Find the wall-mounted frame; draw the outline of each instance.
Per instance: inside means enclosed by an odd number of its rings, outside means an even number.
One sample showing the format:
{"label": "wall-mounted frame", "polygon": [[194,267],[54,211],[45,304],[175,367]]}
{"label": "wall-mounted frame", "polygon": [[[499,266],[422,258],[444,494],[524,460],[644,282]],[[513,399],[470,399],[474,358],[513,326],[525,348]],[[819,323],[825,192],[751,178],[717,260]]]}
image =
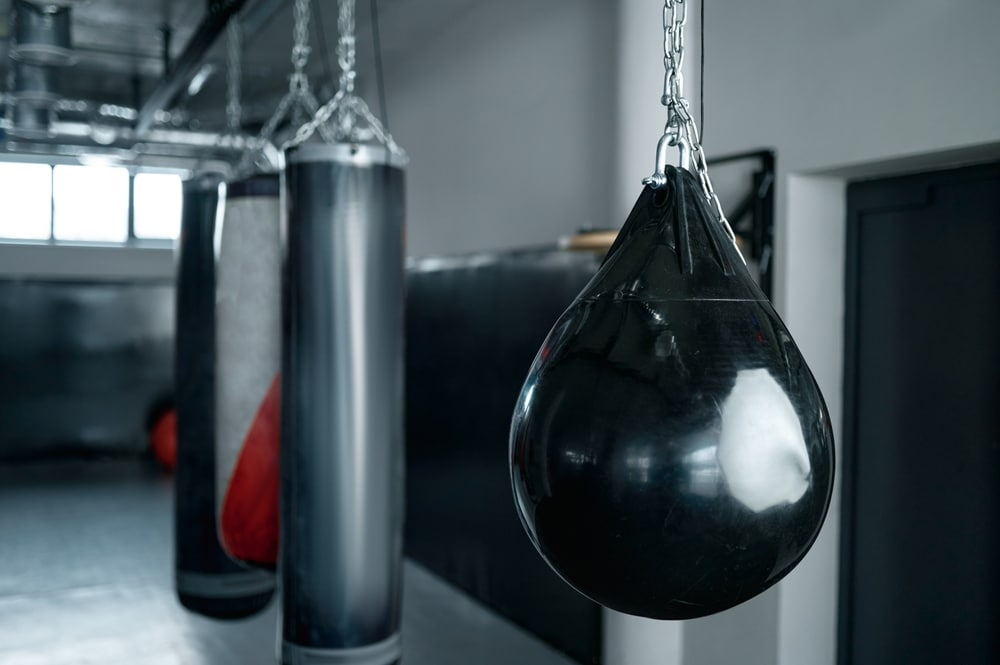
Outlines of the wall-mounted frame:
{"label": "wall-mounted frame", "polygon": [[709,170],[715,187],[751,272],[766,295],[772,297],[774,256],[773,242],[774,230],[775,151],[768,149],[757,150],[713,157],[708,160]]}

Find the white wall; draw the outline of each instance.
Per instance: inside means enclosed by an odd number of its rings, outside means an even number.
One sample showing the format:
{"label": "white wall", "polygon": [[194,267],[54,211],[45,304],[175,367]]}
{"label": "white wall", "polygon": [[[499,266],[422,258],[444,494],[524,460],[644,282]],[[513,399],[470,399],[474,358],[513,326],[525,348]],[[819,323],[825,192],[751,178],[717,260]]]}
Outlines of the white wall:
{"label": "white wall", "polygon": [[[621,224],[609,216],[614,128],[615,6],[605,0],[508,0],[504,2],[459,2],[444,0],[434,14],[440,18],[399,51],[387,50],[385,61],[386,84],[392,134],[412,157],[408,172],[408,252],[416,256],[549,243],[584,226],[600,227]],[[387,10],[381,25],[388,44],[394,35],[422,28],[413,24],[413,17]],[[440,8],[454,4],[450,13]]]}
{"label": "white wall", "polygon": [[130,247],[9,243],[0,242],[0,278],[34,278],[93,281],[97,280],[172,279],[175,271],[174,254],[171,247]]}
{"label": "white wall", "polygon": [[993,0],[957,0],[945,3],[922,0],[846,0],[835,3],[764,0],[753,3],[712,3],[707,6],[708,41],[706,59],[711,73],[706,83],[709,148],[714,152],[759,145],[778,145],[779,159],[788,171],[810,171],[994,141],[1000,136],[997,111],[998,89],[996,29],[1000,22],[1000,5]]}
{"label": "white wall", "polygon": [[[619,215],[609,215],[614,146],[616,5],[605,0],[508,0],[499,3],[474,0],[435,0],[431,3],[380,3],[387,94],[392,134],[412,157],[407,173],[408,253],[414,256],[550,244],[582,227],[604,227],[620,225]],[[78,248],[70,249],[0,245],[0,273],[16,274],[23,269],[37,276],[53,270],[52,276],[100,276],[102,264],[108,266],[108,276],[139,278],[172,269],[170,252],[142,255]],[[367,3],[359,3],[359,89],[374,111],[379,112],[373,80]]]}
{"label": "white wall", "polygon": [[[1000,39],[1000,4],[993,0],[957,0],[945,3],[920,0],[840,1],[762,0],[753,3],[711,2],[706,7],[706,152],[711,156],[764,147],[776,148],[778,165],[776,303],[823,389],[840,441],[842,409],[844,218],[844,183],[851,178],[1000,157]],[[833,665],[835,656],[839,507],[837,496],[819,540],[802,564],[774,591],[777,603],[760,605],[761,613],[740,617],[737,609],[719,616],[711,632],[685,626],[683,664],[744,662],[744,647],[773,652],[776,665]],[[633,16],[640,0],[620,0],[622,63],[648,59],[650,27]],[[620,100],[620,154],[630,162],[643,141],[650,156],[655,144],[648,137],[648,107],[630,112],[628,100]],[[649,23],[659,23],[659,4],[646,2]],[[619,208],[627,198],[619,184],[615,200]],[[656,86],[645,98],[647,107],[655,105]],[[732,645],[727,658],[719,643]],[[770,611],[775,621],[761,620]],[[640,171],[648,169],[645,156]]]}
{"label": "white wall", "polygon": [[[648,0],[617,0],[619,16],[617,26],[618,55],[615,86],[616,94],[614,174],[611,207],[620,227],[642,189],[642,179],[654,172],[655,147],[664,130],[667,114],[660,102],[664,80],[663,53],[662,4]],[[702,125],[700,98],[701,71],[700,66],[700,5],[690,1],[684,31],[685,53],[683,57],[683,91],[697,124]]]}

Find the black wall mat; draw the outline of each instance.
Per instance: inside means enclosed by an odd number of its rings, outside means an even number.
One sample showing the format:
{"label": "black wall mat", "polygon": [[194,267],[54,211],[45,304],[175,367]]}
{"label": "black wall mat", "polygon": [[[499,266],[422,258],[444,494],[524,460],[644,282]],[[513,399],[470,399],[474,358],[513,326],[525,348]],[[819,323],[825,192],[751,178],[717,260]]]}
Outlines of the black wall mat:
{"label": "black wall mat", "polygon": [[508,436],[513,409],[530,364],[552,325],[598,268],[599,256],[555,251],[542,251],[423,260],[412,267],[408,275],[407,330],[407,507],[405,540],[406,554],[580,662],[599,662],[601,625],[599,606],[572,590],[539,557],[524,531],[514,508],[508,465]]}
{"label": "black wall mat", "polygon": [[34,281],[0,280],[0,459],[26,458],[65,453],[137,452],[146,449],[146,421],[159,399],[170,395],[173,381],[174,286],[170,280],[130,283]]}

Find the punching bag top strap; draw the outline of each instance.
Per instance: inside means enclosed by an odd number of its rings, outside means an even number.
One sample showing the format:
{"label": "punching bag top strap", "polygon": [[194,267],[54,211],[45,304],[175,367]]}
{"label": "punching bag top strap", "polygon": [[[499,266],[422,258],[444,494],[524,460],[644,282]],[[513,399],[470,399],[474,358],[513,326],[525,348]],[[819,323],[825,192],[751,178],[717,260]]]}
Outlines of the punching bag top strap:
{"label": "punching bag top strap", "polygon": [[666,165],[663,174],[663,186],[654,190],[650,185],[644,188],[598,272],[579,297],[583,299],[612,295],[619,298],[640,298],[648,300],[721,300],[766,301],[766,297],[749,275],[736,249],[717,220],[696,177],[686,170]]}
{"label": "punching bag top strap", "polygon": [[279,196],[280,180],[277,174],[269,173],[267,174],[257,174],[244,179],[231,182],[227,184],[226,197],[231,200],[239,198],[266,197],[274,198]]}
{"label": "punching bag top strap", "polygon": [[291,163],[322,162],[335,162],[348,163],[358,166],[389,165],[398,168],[404,168],[408,161],[405,155],[401,155],[382,146],[375,145],[340,143],[331,144],[313,143],[305,143],[288,150],[286,154],[286,162]]}

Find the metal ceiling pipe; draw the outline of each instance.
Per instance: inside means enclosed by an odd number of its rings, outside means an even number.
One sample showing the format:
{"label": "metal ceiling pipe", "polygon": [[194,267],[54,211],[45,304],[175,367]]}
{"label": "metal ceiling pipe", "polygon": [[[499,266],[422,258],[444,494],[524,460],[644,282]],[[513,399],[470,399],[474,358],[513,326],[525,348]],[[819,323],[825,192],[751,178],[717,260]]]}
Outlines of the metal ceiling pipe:
{"label": "metal ceiling pipe", "polygon": [[282,371],[281,548],[283,638],[281,652],[282,664],[333,663],[344,665],[388,665],[400,659],[404,443],[403,439],[404,171],[384,148],[342,145],[304,145],[289,153],[286,164],[286,215],[285,327]]}
{"label": "metal ceiling pipe", "polygon": [[27,140],[47,139],[50,135],[51,112],[49,108],[36,106],[26,103],[16,103],[11,106],[11,121],[7,131],[11,137]]}
{"label": "metal ceiling pipe", "polygon": [[60,98],[56,81],[57,71],[49,66],[32,64],[27,62],[20,61],[13,63],[13,83],[10,98],[16,104],[24,104],[39,107],[52,107]]}
{"label": "metal ceiling pipe", "polygon": [[227,26],[229,21],[245,5],[245,0],[209,0],[207,14],[198,27],[180,55],[174,62],[139,111],[136,124],[137,131],[141,134],[147,132],[154,123],[157,112],[169,107],[180,92],[185,89],[199,67],[205,55]]}
{"label": "metal ceiling pipe", "polygon": [[14,0],[12,7],[14,38],[10,48],[10,57],[23,62],[39,65],[62,66],[72,64],[74,57],[71,41],[71,8],[52,4],[38,5],[22,0]]}
{"label": "metal ceiling pipe", "polygon": [[[51,130],[45,137],[47,143],[86,146],[96,144],[104,146],[113,146],[121,148],[159,146],[185,149],[185,154],[198,155],[227,155],[231,158],[235,158],[248,148],[254,139],[250,137],[225,135],[211,132],[199,132],[183,130],[158,129],[150,131],[140,139],[133,129],[126,127],[118,127],[82,122],[69,122],[54,120],[51,125]],[[113,140],[95,140],[95,133],[100,134],[106,132],[114,132]],[[276,149],[268,145],[268,152]]]}
{"label": "metal ceiling pipe", "polygon": [[[139,141],[133,130],[126,128],[99,127],[98,131],[116,131],[115,141],[97,143],[93,138],[95,127],[90,123],[64,122],[53,119],[43,142],[52,145],[90,146],[96,143],[101,146],[152,148],[158,147],[183,149],[183,154],[197,155],[227,155],[230,159],[239,156],[250,144],[253,139],[248,137],[236,137],[214,133],[176,130],[154,130],[146,135]],[[20,124],[29,123],[30,114],[37,119],[50,117],[50,109],[29,104],[10,104],[14,111],[10,120],[0,119],[0,129],[11,129]],[[265,150],[269,155],[277,151],[273,146],[266,146]],[[31,114],[27,111],[45,112]],[[23,118],[23,122],[17,122],[17,118]],[[174,151],[169,154],[182,154]]]}
{"label": "metal ceiling pipe", "polygon": [[[98,155],[105,156],[122,164],[217,173],[227,178],[231,175],[234,162],[242,155],[244,141],[226,143],[229,137],[208,133],[155,130],[138,142],[133,139],[131,129],[106,143],[98,143],[93,136],[94,128],[86,123],[49,122],[51,111],[45,108],[10,104],[11,112],[9,118],[0,118],[0,138],[7,132],[8,141],[0,141],[0,153],[46,156],[61,160]],[[278,152],[273,146],[267,146],[268,152]]]}

